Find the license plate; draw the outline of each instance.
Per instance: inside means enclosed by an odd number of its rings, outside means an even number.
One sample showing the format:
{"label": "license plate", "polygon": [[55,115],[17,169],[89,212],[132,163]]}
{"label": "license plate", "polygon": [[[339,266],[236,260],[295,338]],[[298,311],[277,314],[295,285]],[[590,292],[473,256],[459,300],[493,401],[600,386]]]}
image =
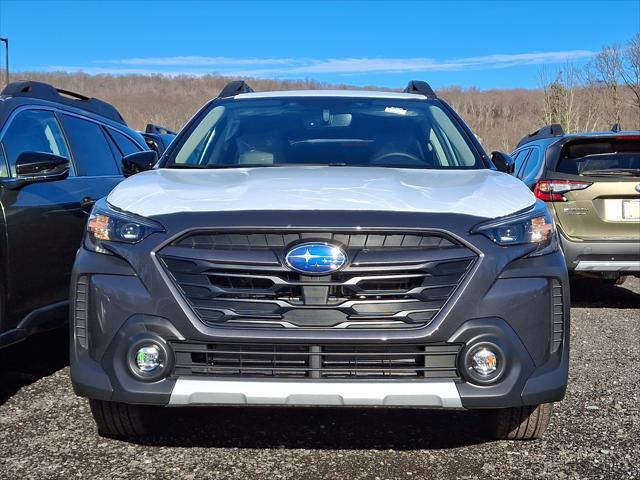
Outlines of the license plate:
{"label": "license plate", "polygon": [[636,199],[632,200],[623,200],[623,218],[633,220],[640,219],[640,199]]}

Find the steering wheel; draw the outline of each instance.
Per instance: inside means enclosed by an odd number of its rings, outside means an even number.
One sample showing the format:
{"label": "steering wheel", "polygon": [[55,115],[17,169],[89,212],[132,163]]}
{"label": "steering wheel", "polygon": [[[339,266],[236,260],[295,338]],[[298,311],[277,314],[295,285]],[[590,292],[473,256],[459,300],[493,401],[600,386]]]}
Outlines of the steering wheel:
{"label": "steering wheel", "polygon": [[385,153],[371,160],[370,163],[379,162],[383,160],[391,157],[404,158],[417,162],[424,163],[424,161],[416,156],[412,154],[405,152],[388,152],[390,153]]}

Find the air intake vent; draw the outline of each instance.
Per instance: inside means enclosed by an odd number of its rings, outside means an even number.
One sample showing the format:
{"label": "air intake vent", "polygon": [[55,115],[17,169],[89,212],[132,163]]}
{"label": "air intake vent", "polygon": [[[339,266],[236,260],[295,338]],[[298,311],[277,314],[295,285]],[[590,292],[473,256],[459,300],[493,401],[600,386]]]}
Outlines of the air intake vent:
{"label": "air intake vent", "polygon": [[563,342],[564,330],[564,306],[562,286],[558,280],[554,279],[552,281],[552,293],[551,297],[552,303],[552,320],[551,343],[551,352],[555,352],[558,351]]}
{"label": "air intake vent", "polygon": [[88,281],[86,276],[82,276],[77,279],[74,309],[74,321],[75,335],[78,342],[81,347],[86,349],[88,345],[87,338],[87,318],[88,296]]}
{"label": "air intake vent", "polygon": [[181,376],[230,377],[235,378],[281,378],[338,379],[441,379],[458,379],[456,360],[461,346],[456,344],[402,345],[377,344],[349,345],[269,344],[218,344],[174,342],[172,346],[176,361],[174,375]]}
{"label": "air intake vent", "polygon": [[348,233],[316,232],[310,231],[308,232],[267,232],[263,233],[229,232],[195,233],[174,242],[176,246],[210,250],[227,249],[259,250],[264,249],[283,248],[288,245],[307,240],[324,240],[328,242],[334,242],[348,248],[385,249],[447,248],[458,246],[447,238],[441,235],[428,234],[380,233]]}

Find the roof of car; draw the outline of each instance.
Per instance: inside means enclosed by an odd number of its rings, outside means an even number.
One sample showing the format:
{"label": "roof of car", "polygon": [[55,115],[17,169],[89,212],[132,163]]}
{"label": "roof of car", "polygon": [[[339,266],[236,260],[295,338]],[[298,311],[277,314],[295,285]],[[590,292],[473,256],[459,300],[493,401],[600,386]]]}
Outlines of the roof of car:
{"label": "roof of car", "polygon": [[74,108],[105,118],[122,125],[127,126],[126,122],[118,110],[112,104],[96,98],[91,98],[81,94],[64,89],[57,88],[47,83],[29,80],[22,80],[10,83],[4,87],[0,93],[0,96],[7,98],[21,98],[49,102]]}
{"label": "roof of car", "polygon": [[295,97],[344,97],[367,98],[409,99],[427,99],[427,96],[414,93],[406,93],[390,91],[356,90],[293,90],[291,91],[274,91],[264,92],[242,93],[234,96],[235,99],[268,98]]}
{"label": "roof of car", "polygon": [[517,145],[516,150],[524,147],[535,145],[543,145],[547,146],[562,141],[579,138],[602,138],[613,137],[636,136],[640,135],[640,130],[632,130],[618,131],[614,130],[602,131],[586,132],[564,133],[563,131],[557,132],[549,131],[549,127],[555,127],[551,125],[537,131],[524,137]]}
{"label": "roof of car", "polygon": [[564,134],[564,135],[537,140],[533,140],[525,144],[521,145],[521,147],[528,145],[543,144],[550,145],[557,142],[571,139],[588,138],[599,138],[622,137],[628,136],[633,137],[640,135],[640,131],[622,131],[618,132],[610,131],[599,131],[595,132],[580,132]]}
{"label": "roof of car", "polygon": [[636,136],[640,134],[640,130],[629,130],[625,131],[601,131],[591,132],[573,133],[567,134],[562,138],[585,137],[604,137],[617,136],[615,137],[624,136]]}

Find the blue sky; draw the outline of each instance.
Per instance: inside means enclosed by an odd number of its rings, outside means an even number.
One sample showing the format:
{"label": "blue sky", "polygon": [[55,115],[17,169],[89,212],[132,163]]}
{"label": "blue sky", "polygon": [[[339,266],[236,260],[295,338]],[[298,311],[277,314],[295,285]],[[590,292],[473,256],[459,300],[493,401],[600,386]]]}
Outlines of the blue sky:
{"label": "blue sky", "polygon": [[109,1],[58,1],[0,0],[0,36],[9,36],[11,44],[11,67],[13,71],[84,71],[88,73],[137,73],[194,74],[218,73],[235,76],[298,79],[311,78],[323,81],[357,85],[402,86],[411,78],[425,79],[436,87],[455,85],[485,89],[496,88],[537,87],[541,68],[554,69],[568,61],[578,64],[586,62],[604,45],[625,42],[640,30],[640,0],[620,1],[587,1],[399,2],[376,1],[368,2],[306,2],[302,1],[218,2],[167,1],[161,2]]}

